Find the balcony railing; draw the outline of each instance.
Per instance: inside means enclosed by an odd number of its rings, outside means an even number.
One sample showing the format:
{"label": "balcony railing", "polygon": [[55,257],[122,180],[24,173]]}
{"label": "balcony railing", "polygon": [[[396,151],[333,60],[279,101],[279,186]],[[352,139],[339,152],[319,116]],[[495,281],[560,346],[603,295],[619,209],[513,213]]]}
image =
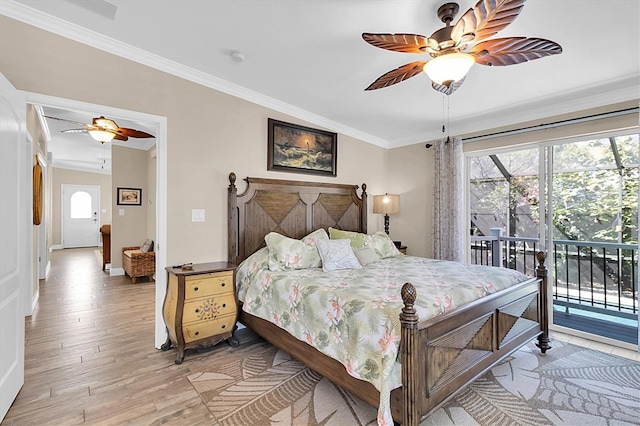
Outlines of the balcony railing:
{"label": "balcony railing", "polygon": [[[564,307],[567,312],[572,308],[634,320],[637,320],[638,310],[638,245],[566,240],[553,240],[553,249],[546,261],[547,269],[553,269],[552,276],[554,305]],[[535,274],[536,260],[535,255],[540,246],[538,239],[500,236],[500,228],[493,228],[491,236],[471,237],[471,262],[477,264],[500,266],[515,269],[532,276]]]}

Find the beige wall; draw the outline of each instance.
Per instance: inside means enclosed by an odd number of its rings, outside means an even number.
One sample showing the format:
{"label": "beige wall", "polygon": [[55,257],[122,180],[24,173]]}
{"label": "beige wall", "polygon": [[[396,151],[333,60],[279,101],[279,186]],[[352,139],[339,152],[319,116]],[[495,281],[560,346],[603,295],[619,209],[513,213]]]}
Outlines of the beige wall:
{"label": "beige wall", "polygon": [[[113,145],[112,150],[112,173],[111,177],[112,193],[112,201],[111,254],[111,268],[122,268],[122,247],[140,246],[149,237],[147,233],[148,185],[148,152],[140,150]],[[117,190],[119,188],[142,188],[142,201],[140,206],[122,205],[117,205]]]}
{"label": "beige wall", "polygon": [[386,192],[399,194],[401,198],[401,210],[399,214],[390,216],[390,235],[393,240],[401,240],[403,244],[407,246],[407,254],[424,257],[430,257],[432,252],[431,245],[433,185],[433,156],[431,150],[427,150],[424,143],[389,150],[389,188]]}
{"label": "beige wall", "polygon": [[[240,178],[251,176],[348,183],[367,183],[370,195],[387,191],[386,150],[340,134],[338,140],[337,178],[266,171],[267,145],[267,118],[274,118],[299,124],[315,126],[274,111],[81,44],[74,42],[2,16],[0,20],[0,70],[18,89],[43,94],[110,106],[167,117],[168,206],[166,251],[168,264],[227,260],[227,175],[233,170]],[[206,209],[206,222],[191,223],[191,209]],[[382,229],[382,220],[370,213],[369,230]],[[243,192],[244,186],[240,180],[238,187]],[[117,254],[118,246],[111,252]]]}
{"label": "beige wall", "polygon": [[51,212],[52,246],[60,246],[62,243],[61,226],[62,214],[62,184],[79,185],[91,185],[100,187],[100,209],[107,212],[99,214],[100,220],[99,225],[109,223],[111,215],[111,176],[104,174],[85,172],[59,168],[53,168],[52,176],[51,199]]}

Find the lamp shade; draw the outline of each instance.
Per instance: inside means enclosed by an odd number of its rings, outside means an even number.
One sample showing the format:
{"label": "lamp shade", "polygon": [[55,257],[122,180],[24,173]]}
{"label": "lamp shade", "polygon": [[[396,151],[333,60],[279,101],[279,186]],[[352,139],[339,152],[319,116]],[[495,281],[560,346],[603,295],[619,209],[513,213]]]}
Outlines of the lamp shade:
{"label": "lamp shade", "polygon": [[386,195],[375,195],[374,198],[373,209],[373,213],[384,214],[396,214],[400,212],[400,195],[384,194]]}
{"label": "lamp shade", "polygon": [[112,141],[115,136],[115,133],[110,131],[104,130],[99,130],[95,129],[97,130],[89,130],[88,132],[94,140],[98,141],[102,143],[108,142]]}
{"label": "lamp shade", "polygon": [[447,85],[453,82],[459,81],[465,77],[476,60],[472,55],[465,53],[449,53],[437,57],[428,62],[424,66],[424,71],[434,83]]}

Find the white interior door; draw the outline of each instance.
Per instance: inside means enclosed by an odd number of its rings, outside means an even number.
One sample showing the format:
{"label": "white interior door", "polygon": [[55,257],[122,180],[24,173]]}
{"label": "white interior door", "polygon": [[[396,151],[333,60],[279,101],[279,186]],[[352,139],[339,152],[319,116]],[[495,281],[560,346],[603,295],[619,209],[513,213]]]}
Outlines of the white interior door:
{"label": "white interior door", "polygon": [[31,191],[25,179],[24,168],[30,157],[25,158],[25,126],[26,104],[22,96],[1,73],[0,76],[0,201],[1,205],[0,212],[0,421],[3,419],[24,382],[24,334],[25,330],[22,287],[30,285],[25,258],[31,259],[28,237],[32,215],[29,208]]}
{"label": "white interior door", "polygon": [[81,247],[91,247],[98,246],[99,242],[99,232],[100,190],[100,186],[78,185],[62,185],[63,209],[62,219],[63,239],[62,243],[64,248]]}

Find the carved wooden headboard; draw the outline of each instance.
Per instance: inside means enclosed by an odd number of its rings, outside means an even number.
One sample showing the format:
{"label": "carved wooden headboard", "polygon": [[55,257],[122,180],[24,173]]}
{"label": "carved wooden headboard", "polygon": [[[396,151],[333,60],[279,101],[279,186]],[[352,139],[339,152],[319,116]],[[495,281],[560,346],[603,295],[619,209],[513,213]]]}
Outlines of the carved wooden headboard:
{"label": "carved wooden headboard", "polygon": [[362,185],[362,193],[359,197],[357,193],[358,185],[352,185],[269,179],[248,177],[244,179],[247,183],[247,190],[238,196],[235,173],[229,173],[228,200],[228,261],[237,264],[265,245],[263,236],[273,231],[294,238],[299,239],[317,229],[333,227],[339,229],[367,233],[366,183]]}

